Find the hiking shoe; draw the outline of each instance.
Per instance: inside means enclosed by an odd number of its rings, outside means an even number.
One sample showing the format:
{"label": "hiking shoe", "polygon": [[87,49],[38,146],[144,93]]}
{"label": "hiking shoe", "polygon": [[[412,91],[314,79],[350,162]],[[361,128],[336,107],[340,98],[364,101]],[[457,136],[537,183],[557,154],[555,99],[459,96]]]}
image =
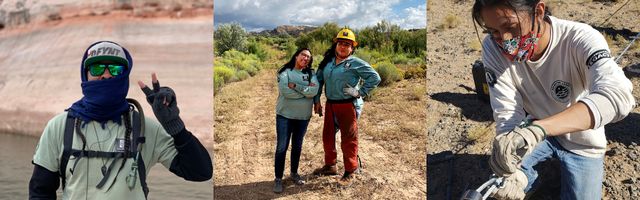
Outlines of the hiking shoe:
{"label": "hiking shoe", "polygon": [[329,175],[338,175],[337,168],[335,165],[326,165],[322,167],[315,170],[314,170],[313,174],[316,175],[326,176]]}
{"label": "hiking shoe", "polygon": [[283,191],[283,184],[282,179],[275,179],[274,184],[273,192],[276,193],[282,193]]}
{"label": "hiking shoe", "polygon": [[342,177],[342,178],[338,180],[337,185],[338,183],[338,187],[347,187],[351,186],[354,180],[355,176],[353,172],[346,172],[345,170],[345,172]]}
{"label": "hiking shoe", "polygon": [[305,181],[299,174],[295,173],[297,174],[292,174],[291,177],[293,181],[296,185],[304,185],[305,183]]}

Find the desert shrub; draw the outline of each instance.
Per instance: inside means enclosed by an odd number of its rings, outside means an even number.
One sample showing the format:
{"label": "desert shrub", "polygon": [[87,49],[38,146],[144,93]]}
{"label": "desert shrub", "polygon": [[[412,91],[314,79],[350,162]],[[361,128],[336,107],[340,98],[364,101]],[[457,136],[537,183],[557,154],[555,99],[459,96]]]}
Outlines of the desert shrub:
{"label": "desert shrub", "polygon": [[394,82],[396,82],[402,80],[404,76],[402,71],[397,68],[394,64],[385,61],[385,62],[378,63],[374,68],[379,74],[381,78],[380,86],[385,86],[389,85]]}
{"label": "desert shrub", "polygon": [[426,64],[421,64],[419,65],[412,65],[407,68],[404,74],[404,79],[423,78],[427,77],[426,76]]}
{"label": "desert shrub", "polygon": [[217,28],[214,33],[215,51],[220,55],[232,49],[243,51],[245,48],[247,38],[247,34],[246,32],[239,23],[229,23],[227,24],[220,24]]}
{"label": "desert shrub", "polygon": [[268,47],[266,45],[254,40],[253,41],[249,41],[247,45],[247,53],[256,55],[261,61],[266,61],[270,56],[267,50]]}
{"label": "desert shrub", "polygon": [[235,70],[223,65],[219,65],[221,66],[214,66],[214,77],[218,77],[222,78],[224,83],[228,83],[235,79]]}
{"label": "desert shrub", "polygon": [[408,58],[403,54],[397,54],[393,56],[392,59],[391,59],[394,64],[407,64],[409,60],[409,58]]}
{"label": "desert shrub", "polygon": [[407,64],[412,65],[419,65],[427,63],[425,62],[425,58],[423,57],[414,57],[416,58],[411,58],[407,63]]}
{"label": "desert shrub", "polygon": [[356,51],[354,55],[359,58],[371,64],[374,61],[370,50],[367,48],[361,48]]}
{"label": "desert shrub", "polygon": [[245,80],[250,77],[250,75],[247,71],[241,70],[242,71],[238,71],[236,74],[236,78],[237,77],[239,81]]}

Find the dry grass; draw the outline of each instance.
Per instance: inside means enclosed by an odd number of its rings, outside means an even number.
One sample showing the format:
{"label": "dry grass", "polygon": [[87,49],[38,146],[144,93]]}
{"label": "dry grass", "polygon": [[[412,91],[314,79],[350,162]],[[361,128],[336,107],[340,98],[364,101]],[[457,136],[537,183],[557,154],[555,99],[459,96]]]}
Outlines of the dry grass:
{"label": "dry grass", "polygon": [[446,16],[441,24],[436,27],[439,30],[452,29],[458,27],[458,24],[459,26],[461,22],[457,15],[451,14],[450,14]]}
{"label": "dry grass", "polygon": [[[358,125],[359,131],[359,154],[364,164],[363,173],[358,175],[354,185],[345,189],[337,188],[335,184],[337,177],[318,177],[310,175],[311,171],[323,164],[322,125],[324,118],[312,117],[307,130],[300,160],[299,172],[308,180],[305,186],[293,186],[285,181],[286,190],[282,195],[276,195],[271,192],[273,177],[273,155],[275,147],[275,102],[277,95],[274,70],[264,70],[257,75],[244,81],[232,83],[224,87],[215,97],[215,132],[214,159],[216,168],[215,185],[215,197],[225,199],[250,198],[321,199],[384,199],[395,197],[417,199],[424,198],[426,190],[426,164],[424,159],[426,136],[424,119],[426,118],[424,93],[413,89],[425,86],[425,79],[402,80],[388,87],[380,87],[373,91],[370,98],[366,103]],[[338,151],[338,166],[341,171],[343,166],[341,150]],[[421,100],[407,100],[416,93],[423,93]],[[338,132],[336,145],[340,149],[340,136]],[[285,179],[288,174],[289,161],[285,166]]]}
{"label": "dry grass", "polygon": [[481,51],[482,49],[482,47],[480,41],[478,41],[478,40],[474,38],[473,40],[472,38],[468,45],[469,48],[475,51]]}
{"label": "dry grass", "polygon": [[427,94],[426,93],[426,87],[423,85],[416,85],[418,86],[414,86],[411,93],[410,94],[408,98],[408,100],[412,100],[419,101],[425,98]]}

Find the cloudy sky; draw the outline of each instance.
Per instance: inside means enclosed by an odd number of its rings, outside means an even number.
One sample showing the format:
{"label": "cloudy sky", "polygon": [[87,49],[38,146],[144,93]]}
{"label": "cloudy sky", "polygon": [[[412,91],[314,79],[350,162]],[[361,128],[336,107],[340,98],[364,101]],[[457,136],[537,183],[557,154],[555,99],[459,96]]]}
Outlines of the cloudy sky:
{"label": "cloudy sky", "polygon": [[313,25],[318,26],[328,22],[333,22],[337,23],[341,26],[348,26],[355,29],[373,25],[384,19],[392,23],[400,25],[403,29],[422,28],[426,26],[426,0],[343,0],[341,1],[331,0],[217,0],[214,3],[214,21],[216,25],[221,23],[238,22],[248,31],[254,31],[269,30],[274,28],[279,25]]}

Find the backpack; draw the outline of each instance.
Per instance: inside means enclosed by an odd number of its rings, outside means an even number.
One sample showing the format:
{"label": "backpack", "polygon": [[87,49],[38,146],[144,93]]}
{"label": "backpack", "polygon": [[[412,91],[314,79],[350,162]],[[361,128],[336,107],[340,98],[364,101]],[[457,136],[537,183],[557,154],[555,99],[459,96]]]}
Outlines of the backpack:
{"label": "backpack", "polygon": [[[81,120],[78,119],[70,115],[67,115],[64,132],[63,147],[63,152],[60,161],[60,166],[59,175],[61,179],[63,190],[66,185],[66,177],[67,165],[72,154],[77,159],[73,167],[69,170],[72,174],[79,159],[84,157],[89,158],[121,158],[125,159],[117,173],[119,173],[126,162],[126,159],[132,158],[136,159],[138,175],[139,175],[143,191],[146,199],[149,191],[146,182],[146,170],[144,162],[139,156],[138,146],[143,144],[145,142],[145,138],[141,130],[144,120],[140,117],[140,113],[133,111],[132,119],[140,119],[138,120],[133,120],[132,129],[130,154],[125,158],[125,152],[109,152],[72,149],[73,141],[74,128],[79,132]],[[116,162],[113,160],[103,178],[96,187],[101,188],[110,176],[110,174]],[[103,173],[105,172],[103,167]]]}

